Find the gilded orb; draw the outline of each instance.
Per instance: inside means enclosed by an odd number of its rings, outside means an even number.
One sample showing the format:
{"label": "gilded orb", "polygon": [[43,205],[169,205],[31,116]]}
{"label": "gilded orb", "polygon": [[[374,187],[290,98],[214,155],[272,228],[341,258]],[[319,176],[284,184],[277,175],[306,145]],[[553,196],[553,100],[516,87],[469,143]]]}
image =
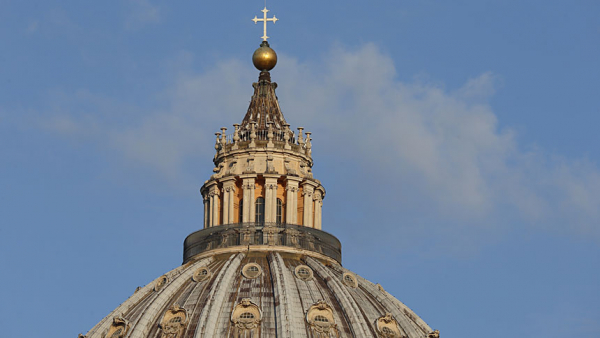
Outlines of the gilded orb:
{"label": "gilded orb", "polygon": [[268,71],[274,68],[277,62],[277,53],[266,44],[263,43],[254,53],[252,59],[254,65],[258,70],[263,71]]}

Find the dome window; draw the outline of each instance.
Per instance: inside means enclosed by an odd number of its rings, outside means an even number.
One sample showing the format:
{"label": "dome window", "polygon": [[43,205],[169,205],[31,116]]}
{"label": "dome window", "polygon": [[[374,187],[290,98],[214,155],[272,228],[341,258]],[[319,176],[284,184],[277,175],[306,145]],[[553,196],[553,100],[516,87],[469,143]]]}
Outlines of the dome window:
{"label": "dome window", "polygon": [[296,277],[302,280],[307,281],[311,280],[313,277],[313,273],[312,269],[305,265],[300,265],[296,267],[295,272]]}
{"label": "dome window", "polygon": [[400,329],[396,320],[389,312],[377,319],[375,324],[377,333],[378,333],[378,337],[385,338],[397,338],[404,337]]}
{"label": "dome window", "polygon": [[253,314],[249,312],[245,312],[240,315],[240,319],[253,319],[255,318],[254,314]]}
{"label": "dome window", "polygon": [[334,318],[332,308],[324,301],[319,301],[310,307],[306,315],[306,320],[312,332],[314,337],[323,338],[338,337],[339,333]]}
{"label": "dome window", "polygon": [[123,335],[123,328],[118,328],[115,332],[114,331],[110,337],[111,338],[121,338]]}
{"label": "dome window", "polygon": [[355,276],[351,273],[344,273],[342,280],[344,284],[350,287],[355,288],[358,286],[358,283]]}
{"label": "dome window", "polygon": [[255,263],[248,263],[243,267],[242,272],[243,276],[247,278],[251,279],[259,277],[262,273],[262,269],[261,269],[260,265],[259,265]]}
{"label": "dome window", "polygon": [[237,304],[232,313],[231,318],[233,333],[233,337],[254,337],[257,333],[257,329],[260,325],[262,313],[258,306],[252,302],[250,298],[244,298]]}
{"label": "dome window", "polygon": [[195,282],[200,282],[206,280],[210,278],[211,274],[208,268],[206,267],[201,267],[193,274],[192,279]]}
{"label": "dome window", "polygon": [[265,200],[263,197],[259,197],[256,199],[255,208],[255,222],[260,224],[264,223],[265,211]]}
{"label": "dome window", "polygon": [[120,317],[115,317],[114,319],[113,317],[113,322],[104,336],[104,337],[111,338],[124,338],[127,333],[129,329],[129,324],[124,318]]}
{"label": "dome window", "polygon": [[174,317],[169,320],[169,323],[178,323],[182,322],[182,317],[178,316]]}
{"label": "dome window", "polygon": [[154,289],[154,291],[158,291],[164,287],[168,282],[168,279],[165,275],[161,276],[155,284]]}
{"label": "dome window", "polygon": [[329,323],[329,320],[325,317],[321,315],[318,315],[314,317],[314,321],[316,322],[323,323]]}
{"label": "dome window", "polygon": [[159,326],[162,330],[161,338],[179,338],[183,336],[183,333],[187,325],[187,319],[188,317],[187,310],[181,307],[177,304],[173,304],[167,311],[164,315],[162,320]]}

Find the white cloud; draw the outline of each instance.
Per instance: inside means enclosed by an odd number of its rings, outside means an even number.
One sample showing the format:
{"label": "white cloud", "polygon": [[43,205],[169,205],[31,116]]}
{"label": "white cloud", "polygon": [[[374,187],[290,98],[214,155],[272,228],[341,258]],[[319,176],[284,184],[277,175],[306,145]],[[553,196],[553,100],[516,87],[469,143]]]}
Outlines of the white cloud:
{"label": "white cloud", "polygon": [[[280,63],[271,75],[281,84],[278,89],[281,105],[289,122],[297,126],[299,122],[315,132],[314,152],[320,152],[337,161],[344,161],[353,175],[368,173],[370,177],[353,177],[358,181],[373,182],[358,188],[368,190],[385,185],[386,194],[371,194],[373,203],[396,203],[400,201],[426,201],[427,207],[410,206],[423,212],[425,219],[433,214],[440,225],[429,225],[445,234],[449,231],[444,224],[462,224],[460,235],[468,236],[473,229],[509,224],[516,219],[523,223],[599,237],[600,172],[593,162],[568,160],[539,149],[523,151],[511,129],[500,130],[489,99],[494,93],[497,79],[492,73],[485,73],[470,80],[459,90],[449,91],[435,84],[419,82],[405,83],[397,80],[393,60],[370,44],[356,50],[335,49],[323,59],[327,61],[304,64],[280,54]],[[166,108],[143,113],[133,125],[104,124],[109,145],[130,161],[152,167],[171,181],[182,175],[199,175],[185,167],[186,161],[199,158],[207,162],[213,155],[214,134],[221,125],[239,122],[244,115],[252,90],[250,85],[257,74],[239,60],[220,61],[203,74],[195,74],[184,66],[162,95]],[[59,132],[68,132],[75,127],[62,116],[52,127]],[[322,172],[327,163],[321,163],[314,173]],[[188,55],[184,65],[193,63]]]}

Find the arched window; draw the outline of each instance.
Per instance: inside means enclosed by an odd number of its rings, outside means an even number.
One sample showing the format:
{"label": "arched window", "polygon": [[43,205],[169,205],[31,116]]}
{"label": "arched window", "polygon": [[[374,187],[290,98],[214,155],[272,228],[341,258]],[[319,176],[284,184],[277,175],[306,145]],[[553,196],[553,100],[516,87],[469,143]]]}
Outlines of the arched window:
{"label": "arched window", "polygon": [[265,205],[265,200],[263,197],[259,197],[256,199],[255,210],[255,222],[258,223],[264,223]]}
{"label": "arched window", "polygon": [[238,219],[238,223],[243,223],[243,199],[239,202]]}
{"label": "arched window", "polygon": [[282,222],[283,216],[282,218],[283,212],[283,203],[281,199],[277,198],[276,213],[276,222],[279,224],[283,223]]}

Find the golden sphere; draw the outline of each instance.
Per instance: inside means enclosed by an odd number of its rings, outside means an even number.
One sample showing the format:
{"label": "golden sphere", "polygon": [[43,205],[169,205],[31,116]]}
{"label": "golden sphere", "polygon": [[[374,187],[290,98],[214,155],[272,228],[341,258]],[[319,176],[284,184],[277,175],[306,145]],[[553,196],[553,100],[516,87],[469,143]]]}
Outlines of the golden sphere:
{"label": "golden sphere", "polygon": [[254,65],[258,70],[263,71],[268,71],[274,68],[277,62],[277,55],[274,50],[267,46],[261,45],[254,53],[252,59]]}

